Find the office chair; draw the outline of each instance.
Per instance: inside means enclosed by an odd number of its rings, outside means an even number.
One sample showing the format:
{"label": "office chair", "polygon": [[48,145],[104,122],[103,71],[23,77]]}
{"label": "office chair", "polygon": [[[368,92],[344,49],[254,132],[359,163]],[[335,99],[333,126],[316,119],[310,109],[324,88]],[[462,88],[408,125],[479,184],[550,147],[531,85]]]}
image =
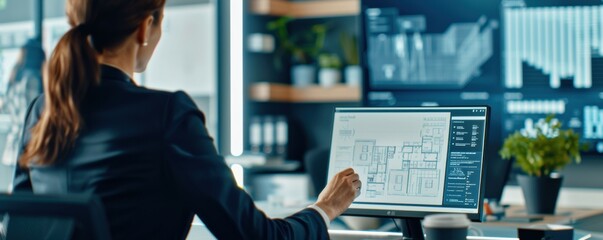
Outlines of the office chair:
{"label": "office chair", "polygon": [[37,195],[30,193],[20,193],[10,194],[2,193],[0,196],[0,216],[6,213],[9,217],[3,221],[9,225],[4,227],[6,235],[5,240],[22,239],[63,240],[83,239],[98,240],[111,240],[110,233],[105,214],[102,204],[96,196],[88,194]]}

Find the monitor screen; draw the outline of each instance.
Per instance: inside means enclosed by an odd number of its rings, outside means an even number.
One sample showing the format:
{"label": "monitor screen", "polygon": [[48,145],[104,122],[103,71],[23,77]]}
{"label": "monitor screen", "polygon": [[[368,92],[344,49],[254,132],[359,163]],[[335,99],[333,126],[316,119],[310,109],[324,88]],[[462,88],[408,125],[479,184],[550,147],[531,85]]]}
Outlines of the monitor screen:
{"label": "monitor screen", "polygon": [[442,0],[408,1],[402,0],[362,0],[361,5],[361,41],[362,64],[365,70],[363,89],[364,106],[382,107],[487,105],[492,107],[488,147],[492,150],[486,153],[488,164],[486,198],[500,199],[511,168],[511,161],[502,160],[498,154],[504,139],[509,135],[519,130],[533,128],[538,121],[552,114],[565,126],[581,134],[581,141],[590,145],[587,155],[599,159],[603,152],[603,73],[599,70],[603,65],[603,3],[599,0],[577,0],[573,1],[557,0],[460,0],[456,1]]}
{"label": "monitor screen", "polygon": [[[370,88],[376,90],[417,89],[440,89],[444,90],[463,89],[478,89],[500,78],[499,43],[498,35],[500,26],[499,19],[499,1],[486,1],[464,0],[454,1],[438,0],[416,1],[388,0],[390,1],[363,1],[364,37],[366,48],[365,57],[368,70]],[[376,96],[369,95],[369,100],[375,100]]]}
{"label": "monitor screen", "polygon": [[334,115],[333,131],[328,175],[330,179],[341,170],[351,167],[359,174],[362,185],[360,196],[352,203],[346,214],[356,215],[399,217],[421,217],[434,213],[466,213],[472,220],[480,220],[483,194],[484,158],[484,150],[488,126],[489,107],[406,107],[404,108],[337,108]]}

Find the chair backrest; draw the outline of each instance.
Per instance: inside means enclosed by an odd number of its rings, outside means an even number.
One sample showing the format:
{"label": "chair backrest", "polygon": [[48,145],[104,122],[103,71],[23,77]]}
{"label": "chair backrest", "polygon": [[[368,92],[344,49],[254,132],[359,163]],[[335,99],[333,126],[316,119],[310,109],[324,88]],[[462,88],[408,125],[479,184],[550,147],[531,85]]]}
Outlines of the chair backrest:
{"label": "chair backrest", "polygon": [[38,195],[29,193],[16,193],[12,194],[0,194],[0,216],[5,213],[9,215],[8,222],[8,226],[5,226],[7,240],[16,239],[39,239],[41,235],[44,237],[40,239],[74,239],[109,240],[111,237],[104,210],[101,202],[95,195],[86,194]]}

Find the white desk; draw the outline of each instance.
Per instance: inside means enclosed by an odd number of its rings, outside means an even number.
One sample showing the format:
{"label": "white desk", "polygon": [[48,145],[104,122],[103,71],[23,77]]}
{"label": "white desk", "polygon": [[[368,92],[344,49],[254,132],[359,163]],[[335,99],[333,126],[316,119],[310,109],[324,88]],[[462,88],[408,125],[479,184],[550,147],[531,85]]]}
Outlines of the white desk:
{"label": "white desk", "polygon": [[[473,223],[469,231],[470,236],[466,239],[473,240],[519,240],[516,236],[516,224],[502,223],[491,222],[493,223]],[[335,240],[376,239],[385,240],[402,239],[402,233],[390,232],[362,231],[352,230],[345,230],[329,229],[330,238]],[[256,202],[256,206],[261,209],[269,216],[275,218],[284,218],[302,209],[313,202],[294,202],[284,206],[279,207],[273,206],[267,202]],[[203,239],[215,239],[206,227],[196,217],[188,238],[192,240]],[[595,234],[593,240],[599,239],[603,240],[603,236]],[[587,233],[576,231],[581,238]],[[552,216],[550,222],[556,222],[556,218]],[[583,214],[584,210],[578,210],[578,215]],[[489,236],[501,236],[499,237],[487,237]]]}
{"label": "white desk", "polygon": [[[329,230],[329,234],[332,240],[362,240],[370,239],[381,240],[398,240],[402,239],[402,233],[386,232],[367,231],[347,230]],[[191,231],[187,239],[192,240],[197,240],[216,239],[202,223],[193,224]],[[470,236],[466,238],[469,240],[520,240],[517,238],[491,237],[474,236]]]}
{"label": "white desk", "polygon": [[[384,232],[367,231],[347,230],[329,230],[329,234],[332,240],[353,240],[358,239],[358,240],[362,239],[367,240],[365,239],[386,240],[398,240],[402,239],[402,233]],[[467,239],[470,240],[520,240],[517,238],[492,237],[475,236],[468,236]]]}

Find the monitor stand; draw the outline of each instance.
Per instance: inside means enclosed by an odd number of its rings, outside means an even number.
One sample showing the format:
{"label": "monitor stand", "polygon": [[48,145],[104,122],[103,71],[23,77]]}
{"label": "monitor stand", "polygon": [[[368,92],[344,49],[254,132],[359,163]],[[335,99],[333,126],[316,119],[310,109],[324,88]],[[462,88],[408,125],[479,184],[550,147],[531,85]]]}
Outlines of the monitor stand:
{"label": "monitor stand", "polygon": [[425,240],[424,236],[422,226],[419,218],[404,218],[402,219],[401,220],[402,224],[402,228],[403,240]]}

